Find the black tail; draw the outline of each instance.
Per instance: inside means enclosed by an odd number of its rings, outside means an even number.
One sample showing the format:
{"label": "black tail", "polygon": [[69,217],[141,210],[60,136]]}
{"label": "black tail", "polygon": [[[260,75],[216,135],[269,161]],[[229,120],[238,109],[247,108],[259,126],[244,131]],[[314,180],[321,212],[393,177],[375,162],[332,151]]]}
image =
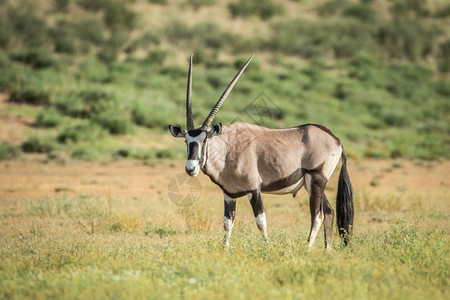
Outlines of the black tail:
{"label": "black tail", "polygon": [[343,146],[342,148],[342,165],[338,181],[338,186],[336,202],[337,224],[340,236],[343,240],[345,246],[348,244],[353,225],[354,212],[353,197],[353,190],[352,186],[347,169],[346,162],[347,164],[347,159]]}

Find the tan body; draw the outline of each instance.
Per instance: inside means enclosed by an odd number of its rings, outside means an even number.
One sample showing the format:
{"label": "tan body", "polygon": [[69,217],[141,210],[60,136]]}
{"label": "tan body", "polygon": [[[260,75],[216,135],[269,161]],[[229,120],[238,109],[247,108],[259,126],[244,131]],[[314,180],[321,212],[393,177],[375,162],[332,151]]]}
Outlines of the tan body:
{"label": "tan body", "polygon": [[328,180],[341,157],[342,149],[341,144],[338,139],[323,127],[309,124],[285,129],[270,129],[256,125],[239,122],[224,126],[221,134],[208,140],[206,147],[206,161],[202,170],[229,195],[240,196],[244,195],[249,191],[255,190],[260,188],[263,193],[273,193],[284,194],[297,192],[301,187],[301,180],[308,171],[320,171]]}

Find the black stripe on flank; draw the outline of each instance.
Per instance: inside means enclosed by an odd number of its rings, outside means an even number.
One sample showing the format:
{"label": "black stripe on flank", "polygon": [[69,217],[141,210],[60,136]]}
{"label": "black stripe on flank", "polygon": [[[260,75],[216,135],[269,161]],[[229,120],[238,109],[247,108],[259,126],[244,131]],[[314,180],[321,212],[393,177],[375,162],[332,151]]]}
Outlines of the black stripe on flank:
{"label": "black stripe on flank", "polygon": [[278,180],[270,183],[264,186],[260,189],[264,192],[272,192],[280,190],[290,186],[300,181],[304,173],[302,169],[299,169],[287,177]]}

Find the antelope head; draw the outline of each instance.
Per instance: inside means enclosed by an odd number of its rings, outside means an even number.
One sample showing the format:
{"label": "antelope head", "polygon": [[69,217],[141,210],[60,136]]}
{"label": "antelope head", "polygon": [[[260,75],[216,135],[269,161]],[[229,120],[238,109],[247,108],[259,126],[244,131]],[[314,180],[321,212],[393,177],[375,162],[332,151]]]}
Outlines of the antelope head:
{"label": "antelope head", "polygon": [[188,75],[186,103],[186,130],[177,124],[173,124],[169,125],[169,130],[174,137],[180,138],[184,138],[187,146],[187,161],[185,166],[185,170],[188,175],[194,177],[198,175],[201,167],[205,164],[206,158],[206,144],[208,139],[214,136],[222,134],[222,123],[212,123],[221,106],[248,65],[253,57],[253,54],[235,76],[223,93],[203,123],[201,127],[195,128],[192,112],[192,103],[191,99],[192,93],[192,56],[191,54]]}

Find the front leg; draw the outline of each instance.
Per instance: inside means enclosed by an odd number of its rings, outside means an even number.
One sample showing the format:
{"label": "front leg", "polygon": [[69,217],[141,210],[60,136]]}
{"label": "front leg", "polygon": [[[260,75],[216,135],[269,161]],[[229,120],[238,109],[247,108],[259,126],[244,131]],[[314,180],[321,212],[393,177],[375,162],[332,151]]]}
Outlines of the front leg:
{"label": "front leg", "polygon": [[226,194],[224,192],[224,227],[225,233],[224,242],[226,247],[230,246],[229,245],[230,240],[232,231],[234,224],[235,215],[236,203],[236,199],[230,197]]}
{"label": "front leg", "polygon": [[268,242],[267,229],[266,217],[265,214],[262,200],[261,196],[261,192],[259,189],[254,191],[247,194],[248,197],[252,207],[254,214],[256,223],[258,228],[261,232],[266,242]]}

